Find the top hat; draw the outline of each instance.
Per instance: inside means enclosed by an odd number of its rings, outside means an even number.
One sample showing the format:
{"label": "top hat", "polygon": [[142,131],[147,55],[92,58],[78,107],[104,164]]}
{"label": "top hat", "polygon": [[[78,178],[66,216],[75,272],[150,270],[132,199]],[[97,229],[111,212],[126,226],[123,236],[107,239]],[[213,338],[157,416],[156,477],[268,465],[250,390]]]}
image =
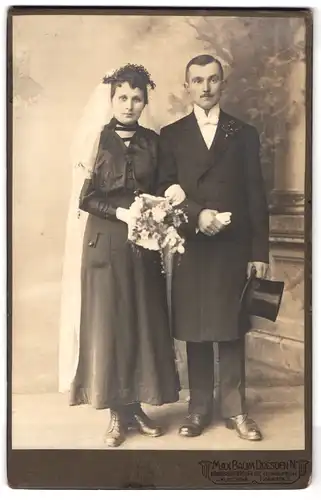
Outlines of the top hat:
{"label": "top hat", "polygon": [[284,289],[284,282],[258,278],[253,271],[246,283],[241,296],[241,306],[249,315],[263,318],[275,322],[278,316],[279,311]]}

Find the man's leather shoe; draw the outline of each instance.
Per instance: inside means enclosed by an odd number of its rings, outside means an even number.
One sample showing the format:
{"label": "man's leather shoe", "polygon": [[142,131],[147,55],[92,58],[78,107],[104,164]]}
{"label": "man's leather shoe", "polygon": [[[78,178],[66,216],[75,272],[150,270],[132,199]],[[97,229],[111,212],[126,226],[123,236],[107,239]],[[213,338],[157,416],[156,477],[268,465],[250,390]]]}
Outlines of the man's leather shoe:
{"label": "man's leather shoe", "polygon": [[104,439],[105,444],[109,447],[117,447],[121,445],[125,441],[126,433],[126,428],[123,423],[119,413],[112,410],[110,412],[110,422],[109,427],[106,432]]}
{"label": "man's leather shoe", "polygon": [[240,438],[252,441],[259,441],[263,439],[261,432],[258,427],[255,421],[244,414],[243,414],[227,419],[226,424],[227,429],[234,429],[237,433]]}
{"label": "man's leather shoe", "polygon": [[198,414],[189,414],[186,418],[184,424],[180,427],[179,431],[179,435],[185,437],[196,437],[202,434],[203,430],[209,425],[210,419],[202,415]]}
{"label": "man's leather shoe", "polygon": [[141,407],[137,407],[134,411],[129,423],[128,427],[136,429],[143,435],[151,437],[158,437],[163,435],[163,431],[161,427],[156,425],[144,412]]}

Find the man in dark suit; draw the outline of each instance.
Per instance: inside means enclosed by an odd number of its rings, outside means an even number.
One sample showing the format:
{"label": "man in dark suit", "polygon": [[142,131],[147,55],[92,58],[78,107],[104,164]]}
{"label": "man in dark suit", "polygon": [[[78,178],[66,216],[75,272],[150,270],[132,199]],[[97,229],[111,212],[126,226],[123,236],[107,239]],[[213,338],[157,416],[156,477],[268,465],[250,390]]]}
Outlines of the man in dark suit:
{"label": "man in dark suit", "polygon": [[172,320],[174,337],[179,340],[186,341],[190,397],[188,416],[179,430],[181,436],[193,437],[200,435],[211,422],[213,406],[214,368],[213,342],[218,342],[219,356],[221,412],[228,428],[235,429],[239,437],[255,441],[263,438],[256,422],[249,418],[245,406],[245,372],[244,337],[249,328],[248,319],[241,313],[240,298],[248,275],[254,267],[258,277],[266,277],[269,259],[269,218],[259,156],[260,143],[256,128],[220,110],[219,101],[225,84],[222,65],[210,55],[201,55],[191,60],[186,67],[186,87],[194,106],[192,113],[161,130],[159,148],[159,194],[164,194],[175,203],[184,206],[189,218],[185,228],[186,242],[186,251],[174,264],[172,282]]}

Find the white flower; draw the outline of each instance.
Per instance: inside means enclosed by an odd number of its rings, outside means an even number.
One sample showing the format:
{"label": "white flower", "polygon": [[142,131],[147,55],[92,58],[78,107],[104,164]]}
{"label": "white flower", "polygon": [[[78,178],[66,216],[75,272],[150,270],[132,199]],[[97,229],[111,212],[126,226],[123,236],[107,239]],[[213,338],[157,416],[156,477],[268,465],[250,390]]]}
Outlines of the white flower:
{"label": "white flower", "polygon": [[152,216],[154,221],[160,223],[158,222],[162,222],[166,216],[166,213],[161,207],[157,206],[152,209]]}
{"label": "white flower", "polygon": [[148,238],[148,239],[141,241],[140,242],[140,246],[142,246],[144,248],[155,251],[158,251],[160,248],[159,244],[157,240],[153,238]]}
{"label": "white flower", "polygon": [[136,245],[152,251],[159,251],[165,248],[169,254],[179,253],[181,254],[185,252],[184,245],[185,241],[178,233],[175,226],[175,220],[169,227],[164,221],[167,215],[171,214],[175,216],[182,216],[180,211],[173,211],[173,208],[169,201],[149,195],[141,195],[136,197],[129,210],[131,223],[135,228],[135,237],[129,226],[129,234]]}
{"label": "white flower", "polygon": [[149,234],[147,230],[145,229],[143,229],[140,233],[140,239],[143,240],[148,240],[149,238]]}

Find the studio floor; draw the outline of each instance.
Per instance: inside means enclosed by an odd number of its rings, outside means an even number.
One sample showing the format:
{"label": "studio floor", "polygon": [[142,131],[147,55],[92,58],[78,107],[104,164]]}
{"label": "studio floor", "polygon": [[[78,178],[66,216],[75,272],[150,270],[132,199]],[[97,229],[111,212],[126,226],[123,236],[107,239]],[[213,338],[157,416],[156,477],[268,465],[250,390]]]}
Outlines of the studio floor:
{"label": "studio floor", "polygon": [[[258,387],[248,389],[247,396],[251,417],[255,418],[265,438],[260,442],[253,443],[239,439],[235,432],[228,430],[220,420],[214,418],[211,426],[199,437],[193,439],[179,437],[177,430],[187,411],[187,392],[182,390],[180,403],[166,405],[160,408],[144,407],[148,414],[166,428],[166,433],[158,438],[148,438],[135,433],[129,434],[126,442],[122,445],[121,449],[192,450],[202,449],[213,450],[288,450],[304,448],[304,395],[303,387]],[[12,398],[12,448],[27,449],[104,449],[103,436],[108,423],[109,412],[105,410],[97,411],[87,406],[69,407],[66,395],[54,393],[45,393],[41,394],[14,394]]]}

